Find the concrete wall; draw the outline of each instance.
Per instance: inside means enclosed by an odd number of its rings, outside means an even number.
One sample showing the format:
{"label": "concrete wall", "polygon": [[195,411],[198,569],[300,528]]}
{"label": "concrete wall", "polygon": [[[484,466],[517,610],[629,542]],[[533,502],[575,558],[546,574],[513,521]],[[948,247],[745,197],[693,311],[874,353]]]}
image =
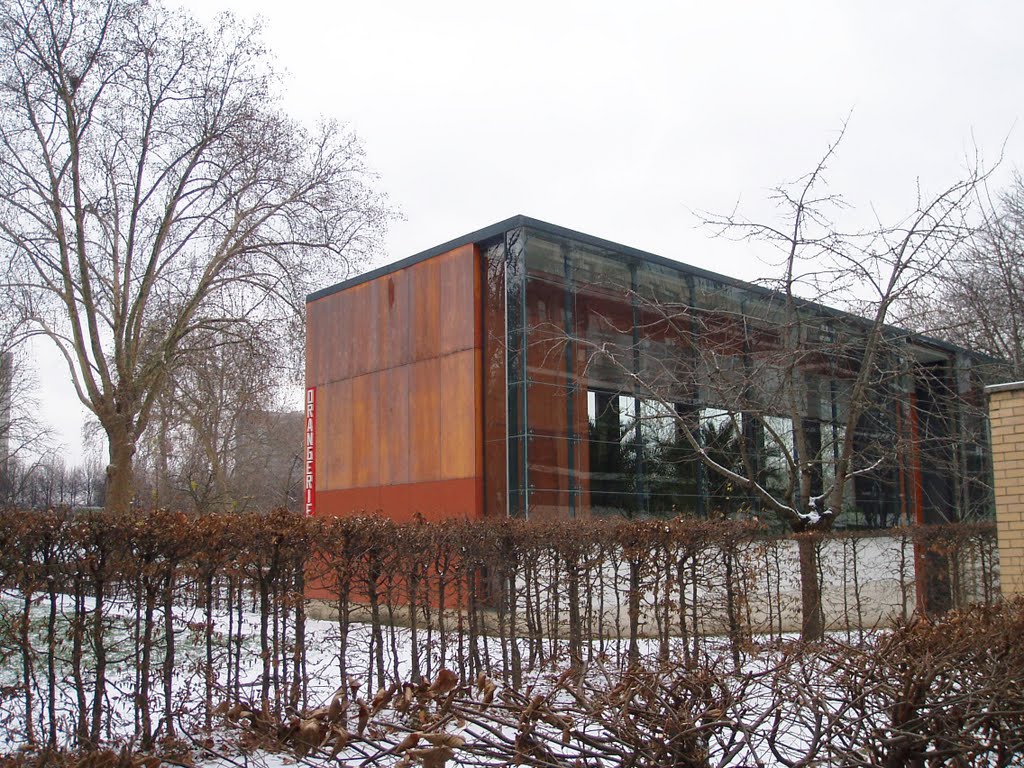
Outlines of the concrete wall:
{"label": "concrete wall", "polygon": [[1001,570],[1001,583],[1004,596],[1024,595],[1024,381],[988,387],[989,409],[995,489],[996,516]]}

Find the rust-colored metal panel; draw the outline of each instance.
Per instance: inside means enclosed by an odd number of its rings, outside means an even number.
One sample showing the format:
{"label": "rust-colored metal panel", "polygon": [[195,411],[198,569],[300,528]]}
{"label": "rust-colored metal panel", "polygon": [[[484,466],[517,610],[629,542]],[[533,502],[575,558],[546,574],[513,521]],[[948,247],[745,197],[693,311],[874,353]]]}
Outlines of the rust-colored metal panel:
{"label": "rust-colored metal panel", "polygon": [[379,348],[379,364],[381,368],[389,368],[406,364],[411,361],[410,348],[410,341],[412,325],[410,318],[409,270],[401,270],[390,275],[384,276],[374,282],[377,288],[380,317],[377,330],[377,341]]}
{"label": "rust-colored metal panel", "polygon": [[[365,341],[377,345],[379,369],[385,369],[394,366],[396,328],[391,324],[394,308],[393,303],[395,291],[394,275],[386,275],[371,282],[370,287],[377,296],[377,302],[379,313],[374,336]],[[391,295],[389,296],[389,285]]]}
{"label": "rust-colored metal panel", "polygon": [[379,328],[386,323],[383,306],[380,300],[381,296],[376,284],[381,280],[366,284],[365,300],[362,309],[368,318],[360,323],[360,330],[365,330],[365,335],[356,335],[356,344],[366,347],[365,358],[367,371],[379,371],[385,367],[381,361],[381,348],[378,342],[380,334]]}
{"label": "rust-colored metal panel", "polygon": [[344,297],[345,310],[342,321],[336,325],[340,354],[344,355],[342,363],[346,378],[354,378],[365,372],[366,368],[363,357],[366,347],[366,341],[370,328],[375,327],[375,318],[371,321],[362,304],[361,289],[365,290],[365,286],[355,286],[352,295]]}
{"label": "rust-colored metal panel", "polygon": [[412,520],[417,513],[429,521],[439,521],[445,519],[473,519],[476,515],[476,481],[472,478],[459,479],[382,487],[380,494],[380,509],[387,517],[402,522]]}
{"label": "rust-colored metal panel", "polygon": [[471,349],[439,358],[440,378],[440,452],[442,459],[440,466],[440,479],[474,477],[476,473],[477,428],[475,386],[475,352]]}
{"label": "rust-colored metal panel", "polygon": [[305,311],[306,327],[305,350],[305,367],[304,372],[306,386],[316,386],[323,383],[319,375],[319,369],[323,346],[321,339],[323,333],[324,325],[322,318],[323,313],[321,309],[322,301],[306,303]]}
{"label": "rust-colored metal panel", "polygon": [[379,437],[381,444],[379,482],[383,485],[408,483],[410,478],[410,435],[409,414],[410,410],[409,385],[409,366],[401,366],[380,372],[380,428]]}
{"label": "rust-colored metal panel", "polygon": [[471,254],[472,263],[473,329],[473,351],[474,414],[473,419],[475,466],[474,464],[475,494],[474,515],[479,518],[484,515],[484,421],[483,334],[483,256],[478,246],[474,244]]}
{"label": "rust-colored metal panel", "polygon": [[477,334],[475,321],[476,313],[475,296],[477,288],[475,280],[476,270],[475,249],[468,245],[438,257],[440,298],[440,335],[438,351],[442,354],[472,348]]}
{"label": "rust-colored metal panel", "polygon": [[412,331],[411,346],[411,358],[414,362],[437,356],[440,343],[440,299],[438,259],[434,258],[416,265],[408,270],[409,282]]}
{"label": "rust-colored metal panel", "polygon": [[[483,495],[483,383],[481,275],[476,246],[467,246],[328,296],[309,305],[308,383],[318,386],[317,514],[376,510],[384,492],[395,507],[394,516],[411,515],[417,505],[428,505],[422,512],[440,515],[454,504],[460,515],[478,515]],[[444,484],[445,480],[460,482],[457,487]]]}
{"label": "rust-colored metal panel", "polygon": [[319,493],[317,497],[317,516],[352,516],[371,515],[381,510],[380,497],[380,489],[375,486],[370,488],[342,489],[329,490]]}
{"label": "rust-colored metal panel", "polygon": [[343,378],[337,368],[335,360],[339,353],[338,345],[339,333],[338,327],[341,307],[339,302],[326,299],[321,302],[317,302],[320,315],[318,322],[321,326],[317,340],[318,349],[315,373],[317,380],[317,384],[324,384]]}
{"label": "rust-colored metal panel", "polygon": [[412,447],[410,454],[410,482],[436,481],[440,479],[441,453],[440,433],[444,425],[441,413],[441,397],[440,366],[438,359],[434,358],[411,364],[409,382],[409,405],[410,443]]}
{"label": "rust-colored metal panel", "polygon": [[327,316],[327,322],[331,324],[330,334],[327,340],[328,346],[326,353],[328,360],[326,368],[327,381],[335,381],[339,379],[351,379],[355,374],[354,360],[352,358],[352,353],[356,340],[352,338],[350,318],[354,312],[351,299],[343,293],[328,297],[334,300],[334,310]]}
{"label": "rust-colored metal panel", "polygon": [[381,449],[380,416],[380,374],[376,372],[352,379],[351,409],[352,413],[352,432],[353,486],[358,487],[377,485],[379,481],[380,454]]}
{"label": "rust-colored metal panel", "polygon": [[380,512],[389,518],[402,522],[410,521],[418,514],[430,521],[457,518],[471,518],[475,513],[475,483],[473,479],[462,479],[354,489],[326,491],[317,496],[317,514],[331,516],[354,516]]}
{"label": "rust-colored metal panel", "polygon": [[355,363],[354,375],[360,375],[380,369],[379,340],[378,329],[382,321],[379,299],[378,280],[352,287],[352,303],[350,309],[354,314],[349,315],[352,331],[353,354]]}
{"label": "rust-colored metal panel", "polygon": [[348,332],[342,331],[346,335],[347,358],[345,362],[346,377],[351,378],[357,377],[366,372],[367,368],[365,360],[366,355],[367,341],[371,332],[375,333],[376,323],[376,318],[369,315],[364,304],[364,296],[367,286],[364,284],[353,287],[344,293],[345,315],[345,323],[344,327]]}
{"label": "rust-colored metal panel", "polygon": [[341,302],[335,297],[326,297],[318,301],[307,304],[307,344],[306,383],[310,386],[318,386],[343,377],[337,369],[336,359],[338,355],[337,343],[339,334],[338,330]]}
{"label": "rust-colored metal panel", "polygon": [[314,385],[355,377],[369,372],[472,347],[479,334],[476,297],[476,279],[475,248],[467,245],[451,252],[322,298],[307,305],[307,383]]}
{"label": "rust-colored metal panel", "polygon": [[[349,379],[320,386],[317,392],[318,403],[316,444],[318,457],[317,491],[351,487],[353,483],[352,434],[352,418],[353,410],[350,406],[352,395],[352,384]],[[321,456],[324,464],[318,464]]]}

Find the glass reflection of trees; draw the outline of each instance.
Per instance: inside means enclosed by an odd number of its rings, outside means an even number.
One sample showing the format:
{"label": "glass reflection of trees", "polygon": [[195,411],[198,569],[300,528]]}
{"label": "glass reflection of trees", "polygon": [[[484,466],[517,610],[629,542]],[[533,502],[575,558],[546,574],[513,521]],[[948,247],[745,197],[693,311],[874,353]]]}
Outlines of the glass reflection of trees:
{"label": "glass reflection of trees", "polygon": [[[757,514],[758,501],[721,473],[709,471],[684,433],[683,426],[689,420],[690,429],[708,460],[745,477],[748,470],[744,461],[758,462],[761,480],[771,492],[784,498],[789,481],[793,450],[792,421],[782,417],[768,417],[771,422],[767,429],[751,415],[733,414],[718,408],[699,408],[677,404],[671,412],[659,401],[590,389],[587,393],[589,435],[589,486],[592,513],[600,515],[651,516],[696,515],[719,517]],[[832,440],[823,446],[821,457],[824,475],[831,471],[826,455],[832,448]]]}
{"label": "glass reflection of trees", "polygon": [[[544,511],[642,516],[758,514],[759,504],[749,491],[708,465],[713,463],[744,477],[756,477],[772,498],[794,505],[805,492],[818,497],[834,485],[837,461],[843,450],[850,382],[862,353],[858,328],[831,314],[804,313],[789,327],[774,294],[747,289],[631,254],[526,230],[525,235],[502,242],[503,295],[496,293],[502,309],[487,316],[492,338],[504,339],[502,375],[487,381],[495,428],[488,432],[487,464],[508,468],[510,515]],[[852,444],[856,458],[844,488],[843,506],[849,523],[872,526],[896,523],[901,509],[907,463],[898,446],[910,427],[900,410],[909,404],[899,373],[907,355],[904,340],[895,339],[892,365],[879,370],[871,404],[855,428]],[[950,506],[956,495],[962,508],[984,507],[988,498],[984,463],[984,428],[966,418],[949,429],[939,422],[947,404],[936,399],[934,418],[922,421],[921,433],[936,446],[923,445],[924,469],[940,475],[951,457],[961,459],[970,477],[931,506]],[[806,346],[795,358],[783,335],[806,337]],[[487,486],[501,494],[504,477],[495,477]],[[507,434],[507,455],[494,447]],[[934,380],[953,381],[943,368]],[[918,402],[928,402],[928,391],[915,393]]]}

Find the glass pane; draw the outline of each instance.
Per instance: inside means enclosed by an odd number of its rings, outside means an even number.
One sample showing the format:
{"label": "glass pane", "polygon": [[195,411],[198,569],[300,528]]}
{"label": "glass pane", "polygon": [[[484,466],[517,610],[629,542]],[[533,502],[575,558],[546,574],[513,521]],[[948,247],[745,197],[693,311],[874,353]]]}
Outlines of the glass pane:
{"label": "glass pane", "polygon": [[536,490],[531,489],[529,497],[529,513],[531,518],[546,517],[552,517],[565,518],[573,516],[580,507],[580,498],[578,493],[565,491]]}
{"label": "glass pane", "polygon": [[508,405],[506,382],[505,271],[505,244],[504,238],[484,251],[484,277],[483,316],[484,326],[483,369],[484,473],[485,516],[499,518],[507,515],[507,426],[506,421]]}
{"label": "glass pane", "polygon": [[724,516],[739,510],[747,500],[745,491],[727,476],[713,467],[712,463],[742,476],[746,475],[743,459],[742,438],[739,417],[721,409],[705,408],[699,411],[699,438],[708,459],[706,474],[705,490],[707,507],[711,516]]}
{"label": "glass pane", "polygon": [[527,236],[526,255],[526,269],[531,276],[541,276],[564,283],[565,271],[564,247],[562,243],[545,238],[529,232]]}
{"label": "glass pane", "polygon": [[574,243],[570,249],[570,258],[572,279],[578,286],[625,294],[631,289],[632,281],[629,264],[622,255],[603,253]]}
{"label": "glass pane", "polygon": [[525,297],[524,238],[522,230],[513,230],[505,234],[505,274],[507,335],[506,344],[508,447],[508,515],[513,516],[525,515],[527,447],[522,435],[527,425],[525,377]]}
{"label": "glass pane", "polygon": [[795,442],[792,419],[780,416],[765,416],[763,420],[763,439],[764,483],[767,490],[780,500],[787,501],[790,474],[795,454]]}
{"label": "glass pane", "polygon": [[527,377],[532,380],[566,384],[568,380],[566,370],[573,364],[571,340],[565,329],[567,317],[564,287],[530,277],[526,284],[526,310],[527,322],[526,339]]}
{"label": "glass pane", "polygon": [[667,266],[645,262],[637,266],[637,284],[636,291],[642,305],[645,304],[670,308],[679,309],[690,303],[690,291],[684,274]]}
{"label": "glass pane", "polygon": [[658,402],[641,401],[643,446],[644,490],[646,497],[646,509],[649,514],[667,516],[698,514],[702,508],[699,502],[701,463],[700,458],[686,437],[684,429],[696,427],[694,420],[686,416],[693,411],[687,406],[677,405],[670,409]]}

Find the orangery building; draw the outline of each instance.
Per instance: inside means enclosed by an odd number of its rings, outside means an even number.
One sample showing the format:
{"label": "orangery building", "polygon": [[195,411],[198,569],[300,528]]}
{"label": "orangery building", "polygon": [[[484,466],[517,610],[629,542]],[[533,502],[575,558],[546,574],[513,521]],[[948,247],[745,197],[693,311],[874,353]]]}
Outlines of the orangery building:
{"label": "orangery building", "polygon": [[812,510],[840,486],[841,525],[877,526],[962,519],[990,514],[992,500],[983,388],[991,361],[937,340],[889,327],[877,328],[855,315],[523,216],[517,216],[310,295],[307,302],[306,510],[313,514],[342,515],[378,512],[397,519],[621,515],[635,517],[761,514],[766,498],[811,499]]}

